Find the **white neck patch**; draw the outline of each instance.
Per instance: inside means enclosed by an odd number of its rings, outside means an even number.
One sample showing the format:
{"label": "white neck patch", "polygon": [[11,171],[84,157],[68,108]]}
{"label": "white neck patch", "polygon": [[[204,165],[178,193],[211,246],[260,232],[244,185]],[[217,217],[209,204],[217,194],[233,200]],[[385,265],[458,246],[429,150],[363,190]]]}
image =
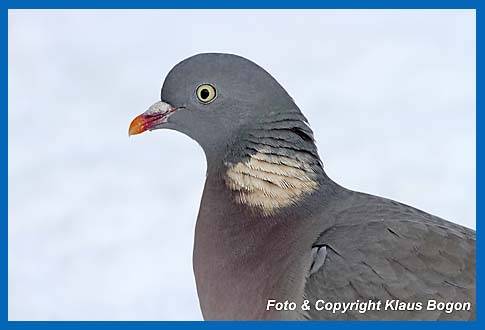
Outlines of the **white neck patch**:
{"label": "white neck patch", "polygon": [[318,184],[314,170],[307,163],[287,157],[263,152],[258,152],[248,157],[250,158],[245,161],[236,164],[226,163],[227,170],[225,180],[226,184],[232,191],[236,192],[236,202],[243,205],[258,209],[266,216],[274,215],[278,209],[296,204],[304,196],[311,193],[317,189]]}

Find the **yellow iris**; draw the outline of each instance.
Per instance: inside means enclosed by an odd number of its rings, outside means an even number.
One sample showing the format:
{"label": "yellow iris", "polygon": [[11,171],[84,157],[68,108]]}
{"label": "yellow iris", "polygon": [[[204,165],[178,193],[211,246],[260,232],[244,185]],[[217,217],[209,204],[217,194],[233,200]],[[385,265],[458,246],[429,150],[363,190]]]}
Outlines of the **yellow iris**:
{"label": "yellow iris", "polygon": [[208,84],[202,84],[197,88],[196,93],[197,97],[199,101],[205,104],[207,104],[213,101],[216,97],[216,91],[214,87],[212,85]]}

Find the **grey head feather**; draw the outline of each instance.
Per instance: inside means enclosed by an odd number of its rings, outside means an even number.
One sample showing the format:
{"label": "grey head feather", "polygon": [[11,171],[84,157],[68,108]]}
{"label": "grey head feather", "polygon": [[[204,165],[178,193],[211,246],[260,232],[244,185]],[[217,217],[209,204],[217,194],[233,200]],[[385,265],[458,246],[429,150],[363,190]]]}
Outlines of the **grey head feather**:
{"label": "grey head feather", "polygon": [[[179,63],[170,71],[165,80],[161,92],[161,97],[163,101],[181,109],[169,117],[167,125],[159,127],[174,129],[182,132],[193,138],[202,146],[208,158],[220,156],[228,144],[233,143],[239,138],[242,129],[257,122],[267,114],[272,113],[284,120],[286,110],[290,116],[301,114],[288,94],[275,79],[263,69],[254,63],[244,58],[229,54],[207,53],[193,56]],[[217,98],[209,104],[203,104],[197,98],[195,89],[202,84],[211,84],[217,90]]]}

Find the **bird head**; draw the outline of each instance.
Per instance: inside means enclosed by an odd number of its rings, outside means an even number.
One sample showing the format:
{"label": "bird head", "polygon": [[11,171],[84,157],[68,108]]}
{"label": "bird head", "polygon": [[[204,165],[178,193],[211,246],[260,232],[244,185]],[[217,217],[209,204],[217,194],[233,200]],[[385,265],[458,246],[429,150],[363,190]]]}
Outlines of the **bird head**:
{"label": "bird head", "polygon": [[133,135],[148,131],[166,128],[182,132],[198,142],[207,154],[215,148],[224,146],[241,134],[245,127],[249,127],[265,114],[272,111],[284,109],[292,109],[296,107],[288,94],[272,76],[256,64],[242,57],[236,55],[216,53],[206,53],[193,56],[179,63],[170,71],[165,80],[161,92],[161,100],[149,107],[147,111],[136,117],[131,123],[129,130],[129,135]]}

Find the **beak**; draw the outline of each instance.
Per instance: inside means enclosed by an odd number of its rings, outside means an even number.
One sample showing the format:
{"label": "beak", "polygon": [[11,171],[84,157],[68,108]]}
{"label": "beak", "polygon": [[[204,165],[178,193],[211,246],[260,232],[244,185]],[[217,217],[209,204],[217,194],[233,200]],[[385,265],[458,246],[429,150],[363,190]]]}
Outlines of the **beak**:
{"label": "beak", "polygon": [[148,130],[153,130],[159,128],[160,125],[166,123],[168,119],[168,117],[176,111],[176,108],[169,104],[161,101],[152,105],[147,111],[133,119],[129,127],[129,136],[139,134],[144,132]]}

